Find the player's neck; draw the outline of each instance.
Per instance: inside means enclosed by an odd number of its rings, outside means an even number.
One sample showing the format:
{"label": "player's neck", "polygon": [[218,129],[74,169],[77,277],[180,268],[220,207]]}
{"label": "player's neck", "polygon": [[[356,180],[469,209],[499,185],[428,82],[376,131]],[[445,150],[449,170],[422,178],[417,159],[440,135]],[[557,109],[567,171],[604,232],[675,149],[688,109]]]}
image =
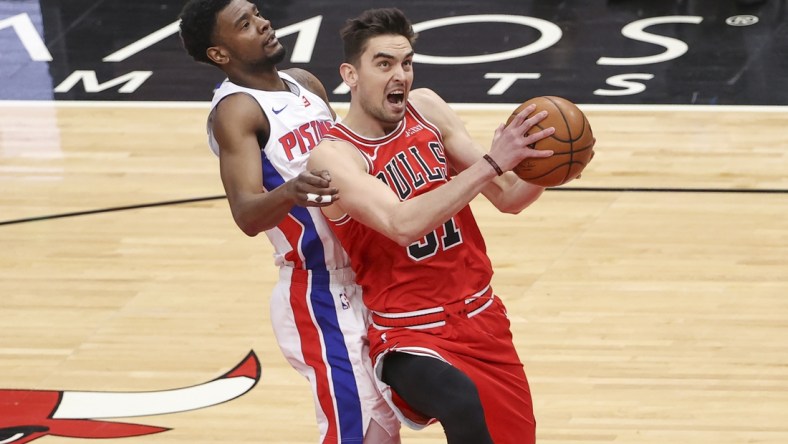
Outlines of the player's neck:
{"label": "player's neck", "polygon": [[358,107],[351,106],[347,115],[342,120],[342,124],[360,136],[369,139],[376,139],[383,138],[397,129],[401,123],[401,121],[393,123],[382,121],[366,113]]}
{"label": "player's neck", "polygon": [[229,80],[233,83],[240,86],[248,88],[266,91],[284,91],[288,90],[287,86],[279,75],[276,68],[262,72],[239,72],[227,73]]}

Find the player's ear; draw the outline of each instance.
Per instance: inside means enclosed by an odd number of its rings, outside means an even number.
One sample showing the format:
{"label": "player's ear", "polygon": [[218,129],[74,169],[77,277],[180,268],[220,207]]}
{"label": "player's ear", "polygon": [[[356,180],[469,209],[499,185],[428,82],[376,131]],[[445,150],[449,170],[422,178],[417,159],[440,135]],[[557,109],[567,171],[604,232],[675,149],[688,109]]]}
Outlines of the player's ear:
{"label": "player's ear", "polygon": [[350,87],[354,87],[356,84],[358,79],[358,75],[356,69],[352,64],[348,63],[342,63],[340,66],[340,74],[345,84]]}
{"label": "player's ear", "polygon": [[218,65],[222,65],[229,62],[229,56],[225,50],[218,46],[213,46],[215,47],[210,47],[206,50],[206,54],[209,59]]}

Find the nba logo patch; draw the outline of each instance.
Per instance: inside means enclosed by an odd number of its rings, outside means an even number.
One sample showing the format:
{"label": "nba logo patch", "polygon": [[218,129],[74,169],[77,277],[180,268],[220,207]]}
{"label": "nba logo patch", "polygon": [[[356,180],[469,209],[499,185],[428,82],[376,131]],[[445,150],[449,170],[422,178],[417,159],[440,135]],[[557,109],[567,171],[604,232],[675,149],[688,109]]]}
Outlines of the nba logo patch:
{"label": "nba logo patch", "polygon": [[350,308],[350,303],[347,297],[344,293],[340,293],[339,298],[343,309],[346,310]]}

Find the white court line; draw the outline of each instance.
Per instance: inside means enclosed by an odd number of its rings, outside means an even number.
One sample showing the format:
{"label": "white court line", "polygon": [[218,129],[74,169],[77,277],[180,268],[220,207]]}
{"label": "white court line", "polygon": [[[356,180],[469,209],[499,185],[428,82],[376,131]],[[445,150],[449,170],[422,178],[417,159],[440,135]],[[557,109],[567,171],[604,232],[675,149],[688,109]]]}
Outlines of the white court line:
{"label": "white court line", "polygon": [[[59,101],[43,100],[39,101],[9,100],[0,100],[0,107],[47,107],[70,108],[96,108],[109,107],[132,108],[185,109],[207,109],[211,106],[209,101],[184,102],[180,101]],[[588,111],[645,111],[664,112],[687,111],[718,112],[749,112],[788,113],[788,106],[772,105],[759,106],[755,105],[667,105],[659,104],[647,105],[625,104],[577,104],[582,109]],[[450,106],[457,110],[479,110],[506,111],[515,109],[519,104],[495,103],[454,103]],[[330,105],[336,109],[345,110],[350,106],[348,102],[334,102]]]}

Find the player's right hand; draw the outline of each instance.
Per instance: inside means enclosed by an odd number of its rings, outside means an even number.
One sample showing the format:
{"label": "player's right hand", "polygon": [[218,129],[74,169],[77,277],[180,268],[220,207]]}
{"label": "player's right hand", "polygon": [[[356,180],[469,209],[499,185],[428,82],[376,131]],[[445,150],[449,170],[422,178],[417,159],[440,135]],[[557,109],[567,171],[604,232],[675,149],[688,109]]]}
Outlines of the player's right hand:
{"label": "player's right hand", "polygon": [[541,121],[547,117],[547,111],[542,111],[531,116],[536,107],[533,103],[524,109],[514,117],[508,125],[502,124],[496,129],[489,154],[504,172],[511,170],[523,160],[528,157],[539,158],[550,157],[554,151],[546,150],[538,150],[531,148],[536,142],[552,135],[556,131],[552,126],[530,134],[526,133]]}
{"label": "player's right hand", "polygon": [[328,170],[314,170],[301,172],[297,177],[287,182],[288,191],[296,205],[307,207],[312,206],[317,207],[321,207],[329,205],[339,199],[338,189],[330,186],[331,178]]}

